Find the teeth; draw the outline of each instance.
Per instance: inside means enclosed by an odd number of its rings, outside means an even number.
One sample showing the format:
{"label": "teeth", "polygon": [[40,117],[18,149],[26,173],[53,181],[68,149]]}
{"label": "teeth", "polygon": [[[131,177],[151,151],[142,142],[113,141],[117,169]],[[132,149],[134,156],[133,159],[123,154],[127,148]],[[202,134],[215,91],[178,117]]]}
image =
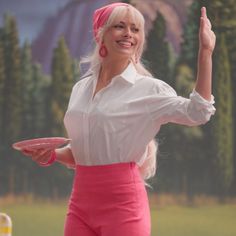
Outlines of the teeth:
{"label": "teeth", "polygon": [[132,47],[132,43],[130,42],[122,41],[117,42],[121,45],[130,47],[131,45]]}

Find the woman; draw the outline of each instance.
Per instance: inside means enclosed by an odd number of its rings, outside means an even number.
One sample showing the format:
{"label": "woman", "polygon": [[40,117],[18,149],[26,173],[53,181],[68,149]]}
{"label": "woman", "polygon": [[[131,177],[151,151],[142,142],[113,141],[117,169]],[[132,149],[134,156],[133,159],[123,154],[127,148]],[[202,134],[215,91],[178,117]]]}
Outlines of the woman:
{"label": "woman", "polygon": [[140,60],[142,55],[144,44],[144,19],[140,12],[129,4],[121,3],[115,3],[96,10],[94,14],[93,26],[96,45],[93,55],[89,58],[90,68],[85,77],[74,85],[64,120],[68,135],[72,140],[70,145],[53,151],[49,150],[34,152],[25,149],[24,153],[31,156],[34,161],[48,165],[56,161],[76,169],[74,182],[65,227],[65,236],[74,236],[78,235],[89,236],[99,235],[104,236],[133,236],[149,236],[151,231],[150,220],[150,212],[144,180],[154,175],[156,169],[155,156],[156,146],[153,140],[162,125],[170,122],[192,126],[206,123],[215,112],[214,103],[214,98],[211,94],[212,55],[215,44],[215,36],[211,29],[211,25],[204,6],[201,10],[201,18],[199,34],[199,48],[198,69],[196,85],[189,99],[177,96],[175,91],[163,81],[152,78],[151,74],[145,69]]}

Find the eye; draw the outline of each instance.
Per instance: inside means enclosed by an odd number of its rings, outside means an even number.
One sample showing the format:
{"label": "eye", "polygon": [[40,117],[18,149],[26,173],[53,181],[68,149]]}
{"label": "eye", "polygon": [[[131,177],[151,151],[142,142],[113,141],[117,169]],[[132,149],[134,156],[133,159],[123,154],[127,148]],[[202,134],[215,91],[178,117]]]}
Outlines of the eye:
{"label": "eye", "polygon": [[139,28],[134,27],[130,29],[133,31],[131,32],[138,33],[139,32]]}
{"label": "eye", "polygon": [[114,26],[114,28],[119,29],[123,29],[125,27],[121,24],[118,24]]}

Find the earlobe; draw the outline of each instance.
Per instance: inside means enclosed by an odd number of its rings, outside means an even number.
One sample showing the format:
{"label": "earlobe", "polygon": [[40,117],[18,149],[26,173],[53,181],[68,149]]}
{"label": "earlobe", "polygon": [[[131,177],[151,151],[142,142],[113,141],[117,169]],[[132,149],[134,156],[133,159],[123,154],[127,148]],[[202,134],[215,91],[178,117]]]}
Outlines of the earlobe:
{"label": "earlobe", "polygon": [[104,58],[105,57],[107,56],[108,52],[106,47],[103,42],[102,42],[101,46],[99,50],[99,55]]}

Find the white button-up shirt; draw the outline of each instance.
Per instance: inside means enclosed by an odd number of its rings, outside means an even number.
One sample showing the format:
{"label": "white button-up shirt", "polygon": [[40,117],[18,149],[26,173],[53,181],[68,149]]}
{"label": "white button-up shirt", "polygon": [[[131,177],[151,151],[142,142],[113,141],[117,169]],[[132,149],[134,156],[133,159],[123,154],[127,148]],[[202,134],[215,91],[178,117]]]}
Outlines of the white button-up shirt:
{"label": "white button-up shirt", "polygon": [[191,93],[189,99],[177,95],[173,88],[161,80],[141,75],[136,70],[132,63],[119,75],[114,77],[109,85],[102,89],[93,97],[97,82],[98,76],[98,72],[81,80],[74,85],[71,95],[67,111],[64,118],[64,122],[69,138],[72,139],[71,144],[71,148],[76,164],[87,165],[102,165],[123,162],[128,162],[135,161],[140,167],[146,158],[145,152],[147,144],[154,138],[163,124],[170,122],[192,126],[198,125],[206,123],[215,112],[214,103],[214,97],[209,101],[205,100],[195,90]]}

